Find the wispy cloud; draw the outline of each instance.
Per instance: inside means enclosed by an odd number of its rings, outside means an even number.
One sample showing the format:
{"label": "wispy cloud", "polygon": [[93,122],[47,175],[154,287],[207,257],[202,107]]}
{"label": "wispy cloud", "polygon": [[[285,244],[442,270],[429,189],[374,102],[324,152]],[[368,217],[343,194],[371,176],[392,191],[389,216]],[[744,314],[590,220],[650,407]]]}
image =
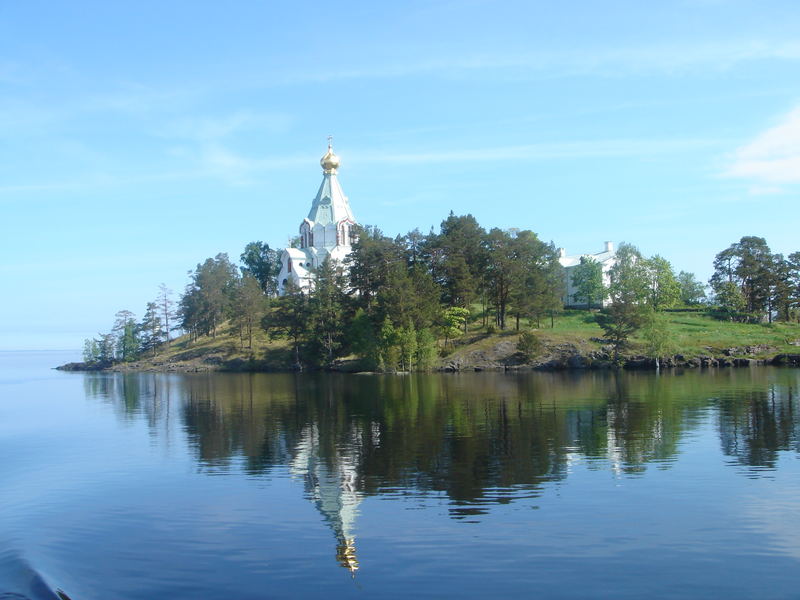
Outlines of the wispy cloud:
{"label": "wispy cloud", "polygon": [[620,139],[541,143],[537,144],[460,149],[410,153],[356,152],[350,153],[348,160],[354,163],[431,163],[538,160],[637,156],[667,154],[720,145],[722,140],[712,139],[680,138],[678,139]]}
{"label": "wispy cloud", "polygon": [[296,67],[282,76],[273,73],[269,83],[278,85],[312,83],[353,79],[390,79],[429,74],[456,77],[491,71],[494,75],[517,77],[529,75],[540,77],[550,75],[559,77],[590,74],[616,77],[632,73],[672,73],[690,71],[697,69],[723,71],[744,63],[763,60],[800,61],[800,41],[735,40],[701,43],[673,44],[658,44],[609,48],[523,52],[474,53],[434,58],[409,57],[397,62],[388,61],[358,64],[342,69],[305,69]]}
{"label": "wispy cloud", "polygon": [[241,110],[230,114],[215,116],[182,117],[164,125],[157,132],[159,136],[186,139],[202,142],[209,142],[218,141],[240,132],[265,131],[273,133],[287,131],[294,120],[290,115],[282,113],[270,113]]}
{"label": "wispy cloud", "polygon": [[774,126],[759,134],[752,140],[735,151],[731,163],[724,174],[730,177],[746,178],[768,185],[800,183],[800,105],[786,115]]}

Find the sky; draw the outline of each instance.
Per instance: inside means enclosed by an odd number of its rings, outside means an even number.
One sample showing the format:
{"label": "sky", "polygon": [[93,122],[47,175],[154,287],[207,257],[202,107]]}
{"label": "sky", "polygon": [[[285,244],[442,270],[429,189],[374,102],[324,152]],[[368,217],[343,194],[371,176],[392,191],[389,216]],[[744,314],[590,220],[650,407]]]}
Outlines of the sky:
{"label": "sky", "polygon": [[604,241],[633,243],[646,255],[664,255],[675,267],[708,280],[715,254],[747,234],[765,237],[774,253],[800,251],[800,4],[796,0],[532,1],[282,2],[204,1],[66,2],[0,0],[0,349],[80,349],[84,339],[111,329],[116,311],[127,308],[140,317],[162,282],[179,295],[197,263],[224,251],[236,262],[246,243],[259,240],[281,248],[305,218],[322,176],[319,162],[330,134],[342,163],[338,176],[357,219],[393,235],[438,227],[448,213],[471,214],[485,227],[530,229],[573,255],[601,251]]}

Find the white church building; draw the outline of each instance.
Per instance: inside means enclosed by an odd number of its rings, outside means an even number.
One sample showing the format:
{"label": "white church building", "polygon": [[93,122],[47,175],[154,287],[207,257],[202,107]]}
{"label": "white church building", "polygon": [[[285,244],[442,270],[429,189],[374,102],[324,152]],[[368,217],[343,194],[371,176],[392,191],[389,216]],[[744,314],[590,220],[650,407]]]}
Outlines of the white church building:
{"label": "white church building", "polygon": [[[559,261],[565,271],[565,294],[562,298],[564,306],[568,308],[573,307],[585,307],[585,302],[578,301],[574,298],[577,290],[573,284],[572,277],[575,267],[580,264],[583,257],[591,258],[601,265],[603,285],[607,287],[610,283],[610,277],[609,272],[616,262],[616,254],[613,243],[606,240],[604,250],[598,253],[592,254],[586,254],[567,256],[565,248],[559,248]],[[609,302],[609,298],[604,298],[602,302],[602,306],[606,306]]]}
{"label": "white church building", "polygon": [[278,276],[278,292],[282,295],[290,281],[304,291],[309,291],[313,283],[313,270],[323,264],[326,258],[341,262],[350,253],[355,237],[354,226],[358,224],[352,213],[348,199],[344,194],[337,177],[340,160],[334,152],[329,138],[328,150],[320,161],[323,172],[323,179],[306,218],[301,223],[299,229],[299,247],[284,248],[281,254],[281,269]]}

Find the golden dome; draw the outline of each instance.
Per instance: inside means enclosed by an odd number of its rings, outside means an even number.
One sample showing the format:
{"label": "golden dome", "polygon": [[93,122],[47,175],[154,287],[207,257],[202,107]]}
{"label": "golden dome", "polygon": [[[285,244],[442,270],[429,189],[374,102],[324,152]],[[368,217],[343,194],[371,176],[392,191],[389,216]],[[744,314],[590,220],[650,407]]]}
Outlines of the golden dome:
{"label": "golden dome", "polygon": [[321,158],[320,163],[325,173],[335,173],[340,164],[340,158],[332,151],[332,142],[330,138],[329,139],[328,149],[325,155]]}

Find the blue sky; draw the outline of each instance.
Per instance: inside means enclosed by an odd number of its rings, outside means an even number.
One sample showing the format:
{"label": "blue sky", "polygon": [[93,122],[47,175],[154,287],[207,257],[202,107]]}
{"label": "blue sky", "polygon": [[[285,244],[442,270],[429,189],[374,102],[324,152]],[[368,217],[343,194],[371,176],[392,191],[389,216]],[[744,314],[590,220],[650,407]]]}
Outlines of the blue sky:
{"label": "blue sky", "polygon": [[318,160],[331,133],[342,162],[340,179],[357,218],[392,235],[438,225],[448,212],[471,213],[485,226],[528,228],[571,253],[600,251],[604,240],[627,241],[707,280],[714,255],[744,235],[764,236],[775,252],[800,251],[800,3],[710,0],[569,2],[179,2],[0,2],[0,342],[0,349],[80,348],[83,339],[109,329],[115,312],[126,307],[140,316],[162,281],[179,293],[195,264],[222,251],[236,259],[246,243],[258,239],[282,247],[307,212],[321,176]]}

